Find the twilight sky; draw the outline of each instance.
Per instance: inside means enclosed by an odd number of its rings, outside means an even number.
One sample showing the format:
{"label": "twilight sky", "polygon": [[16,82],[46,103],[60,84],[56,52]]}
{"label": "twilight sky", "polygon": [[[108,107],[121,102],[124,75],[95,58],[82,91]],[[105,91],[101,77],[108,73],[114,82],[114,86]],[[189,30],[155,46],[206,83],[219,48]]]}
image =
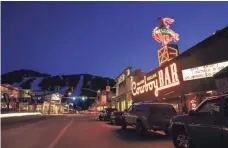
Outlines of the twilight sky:
{"label": "twilight sky", "polygon": [[228,25],[228,21],[227,17],[228,11],[228,2],[2,2],[1,7],[1,29],[2,33],[1,40],[1,53],[2,73],[20,69],[30,69],[54,75],[61,74],[74,74],[87,73],[115,78],[120,73],[128,66],[132,66],[134,69],[140,68],[144,71],[150,71],[158,66],[157,50],[162,46],[151,38],[151,30],[158,25],[157,19],[159,16],[175,18],[175,23],[171,25],[171,29],[180,34],[179,49],[181,53],[207,37],[217,30],[221,29]]}

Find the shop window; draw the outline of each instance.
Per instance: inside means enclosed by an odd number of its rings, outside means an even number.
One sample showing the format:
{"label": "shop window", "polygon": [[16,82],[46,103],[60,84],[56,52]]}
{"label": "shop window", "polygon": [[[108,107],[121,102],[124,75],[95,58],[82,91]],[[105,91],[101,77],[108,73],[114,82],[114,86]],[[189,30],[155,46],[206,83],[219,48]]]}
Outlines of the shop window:
{"label": "shop window", "polygon": [[127,108],[129,108],[132,104],[132,100],[128,100],[127,104]]}
{"label": "shop window", "polygon": [[116,104],[116,108],[119,112],[120,111],[119,104],[119,102],[117,102]]}
{"label": "shop window", "polygon": [[125,100],[121,102],[121,109],[123,112],[126,108],[126,101]]}

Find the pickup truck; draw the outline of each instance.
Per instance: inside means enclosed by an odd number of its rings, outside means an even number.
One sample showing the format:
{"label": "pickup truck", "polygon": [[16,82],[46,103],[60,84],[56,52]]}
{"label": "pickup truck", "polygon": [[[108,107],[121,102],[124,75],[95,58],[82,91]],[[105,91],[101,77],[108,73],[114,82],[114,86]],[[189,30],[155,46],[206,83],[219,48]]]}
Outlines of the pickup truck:
{"label": "pickup truck", "polygon": [[228,95],[221,95],[205,99],[195,110],[190,110],[188,114],[184,115],[176,116],[171,119],[169,128],[172,136],[174,146],[177,148],[228,148]]}
{"label": "pickup truck", "polygon": [[135,104],[131,106],[128,110],[126,110],[122,116],[122,129],[124,130],[128,127],[126,126],[131,126],[136,127],[136,132],[137,132],[139,136],[143,136],[150,130],[156,131],[161,130],[165,132],[167,134],[169,133],[168,130],[169,125],[172,118],[172,117],[177,115],[177,113],[173,106],[169,104],[163,103],[141,103],[139,104]]}

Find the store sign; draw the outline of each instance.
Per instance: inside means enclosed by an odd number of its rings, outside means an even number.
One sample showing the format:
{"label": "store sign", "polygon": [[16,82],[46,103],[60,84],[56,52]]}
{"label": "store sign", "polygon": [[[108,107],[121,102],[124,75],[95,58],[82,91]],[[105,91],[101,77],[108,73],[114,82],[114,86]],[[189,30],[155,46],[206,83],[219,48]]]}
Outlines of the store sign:
{"label": "store sign", "polygon": [[117,84],[119,84],[126,80],[126,77],[130,76],[131,72],[131,68],[126,68],[128,69],[125,69],[123,73],[117,78]]}
{"label": "store sign", "polygon": [[168,66],[149,76],[144,76],[144,79],[137,83],[133,81],[132,84],[132,92],[133,96],[134,96],[146,93],[147,92],[153,91],[155,96],[157,97],[159,95],[159,91],[176,86],[180,84],[180,83],[177,71],[177,67],[176,63],[173,63]]}
{"label": "store sign", "polygon": [[61,100],[61,96],[58,94],[52,94],[51,96],[51,100],[54,101],[56,101]]}
{"label": "store sign", "polygon": [[197,67],[189,69],[182,70],[183,80],[185,81],[199,79],[210,77],[213,77],[214,73],[215,74],[227,66],[228,66],[228,61],[224,62],[208,65]]}

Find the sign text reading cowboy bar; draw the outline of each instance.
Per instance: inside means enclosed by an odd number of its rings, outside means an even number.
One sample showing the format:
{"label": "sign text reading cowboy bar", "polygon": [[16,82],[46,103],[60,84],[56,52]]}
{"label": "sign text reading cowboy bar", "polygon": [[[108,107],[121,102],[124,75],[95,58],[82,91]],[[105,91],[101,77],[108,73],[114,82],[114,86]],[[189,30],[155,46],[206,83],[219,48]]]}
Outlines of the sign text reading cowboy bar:
{"label": "sign text reading cowboy bar", "polygon": [[154,91],[154,95],[157,97],[159,95],[159,91],[162,90],[175,86],[179,85],[180,83],[177,71],[177,67],[176,63],[173,63],[168,66],[149,76],[144,76],[144,79],[137,83],[136,82],[132,82],[132,92],[133,96],[143,94],[150,91]]}

